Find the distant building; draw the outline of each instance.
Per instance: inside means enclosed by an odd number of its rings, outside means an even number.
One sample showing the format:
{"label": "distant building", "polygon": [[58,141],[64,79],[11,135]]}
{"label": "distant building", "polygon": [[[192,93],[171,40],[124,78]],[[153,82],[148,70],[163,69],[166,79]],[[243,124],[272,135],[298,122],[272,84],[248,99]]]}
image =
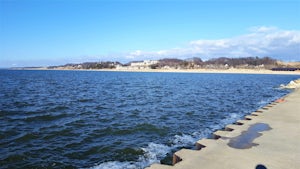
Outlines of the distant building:
{"label": "distant building", "polygon": [[136,62],[132,62],[130,65],[130,67],[135,68],[142,69],[144,68],[148,68],[150,66],[158,63],[158,61],[154,60],[143,60],[145,61]]}

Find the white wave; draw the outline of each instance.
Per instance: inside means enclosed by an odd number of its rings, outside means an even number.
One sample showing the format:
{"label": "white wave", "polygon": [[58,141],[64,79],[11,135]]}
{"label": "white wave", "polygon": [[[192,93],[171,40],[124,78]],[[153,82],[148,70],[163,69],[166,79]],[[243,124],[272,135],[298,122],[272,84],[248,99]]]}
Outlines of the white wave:
{"label": "white wave", "polygon": [[241,119],[241,115],[240,115],[236,113],[231,113],[228,118],[223,119],[222,121],[225,125],[236,121],[239,119]]}
{"label": "white wave", "polygon": [[195,138],[191,135],[188,135],[184,134],[182,135],[177,135],[173,136],[176,138],[172,141],[174,145],[175,146],[177,146],[178,147],[187,145],[192,144],[195,142]]}
{"label": "white wave", "polygon": [[173,150],[177,149],[181,147],[194,145],[196,141],[205,137],[212,133],[215,130],[219,129],[223,127],[227,124],[229,124],[241,118],[239,114],[233,113],[231,113],[227,118],[223,119],[217,124],[211,125],[207,128],[206,129],[199,132],[194,132],[190,134],[175,135],[171,140],[170,140],[172,144],[170,146],[162,144],[153,143],[153,142],[149,143],[146,147],[140,149],[144,150],[144,154],[139,157],[137,161],[128,162],[130,161],[123,162],[115,161],[114,161],[102,163],[99,165],[89,168],[92,169],[142,169],[155,163],[160,163],[160,160],[164,158],[169,153]]}
{"label": "white wave", "polygon": [[242,115],[240,114],[234,113],[230,113],[227,117],[219,121],[219,122],[209,126],[210,129],[212,129],[208,131],[208,134],[210,134],[217,130],[221,129],[227,125],[228,124],[230,124],[237,121],[238,120],[242,118]]}
{"label": "white wave", "polygon": [[89,168],[92,169],[136,169],[137,167],[136,165],[129,162],[125,162],[113,161],[109,161],[111,162],[100,163],[102,164]]}
{"label": "white wave", "polygon": [[274,97],[273,97],[259,101],[258,104],[258,105],[260,108],[265,106],[269,103],[270,103],[275,100],[280,98],[282,96],[279,95]]}
{"label": "white wave", "polygon": [[222,119],[220,124],[219,128],[216,129],[219,129],[224,127],[228,124],[230,124],[237,121],[237,120],[241,119],[242,115],[240,114],[235,113],[231,113],[227,118]]}
{"label": "white wave", "polygon": [[145,153],[143,157],[142,155],[139,159],[140,162],[145,165],[148,166],[154,163],[159,163],[160,161],[160,159],[164,158],[171,150],[173,148],[166,145],[153,143],[149,143],[147,147],[142,149]]}
{"label": "white wave", "polygon": [[145,152],[142,156],[141,155],[137,161],[129,162],[128,161],[124,162],[115,161],[105,162],[98,165],[90,168],[91,169],[142,169],[154,163],[159,163],[161,158],[164,158],[171,150],[173,148],[166,145],[153,143],[149,143],[146,148],[140,148]]}
{"label": "white wave", "polygon": [[262,100],[259,102],[258,103],[259,106],[263,106],[267,104],[268,102],[268,100]]}

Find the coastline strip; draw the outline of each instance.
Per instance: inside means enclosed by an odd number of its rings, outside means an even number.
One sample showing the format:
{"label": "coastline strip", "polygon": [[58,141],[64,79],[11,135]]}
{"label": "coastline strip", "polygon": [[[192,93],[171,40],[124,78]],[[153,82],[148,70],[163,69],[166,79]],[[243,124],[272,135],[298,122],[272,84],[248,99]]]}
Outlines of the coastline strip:
{"label": "coastline strip", "polygon": [[150,169],[225,169],[256,168],[264,166],[264,168],[271,169],[283,169],[281,168],[298,169],[300,166],[300,109],[300,89],[295,89],[294,91],[283,98],[279,101],[277,100],[267,105],[263,108],[245,117],[245,119],[237,121],[235,124],[231,124],[226,126],[224,131],[216,131],[214,134],[214,139],[203,139],[196,142],[196,150],[183,149],[176,152],[173,157],[174,166],[170,166],[159,164],[154,164],[147,168]]}
{"label": "coastline strip", "polygon": [[274,71],[266,69],[65,69],[61,68],[53,69],[49,69],[45,67],[41,67],[43,68],[29,68],[11,69],[8,70],[40,70],[61,71],[89,71],[110,72],[149,72],[153,73],[157,72],[158,73],[214,73],[235,74],[268,74],[289,75],[300,75],[300,71]]}

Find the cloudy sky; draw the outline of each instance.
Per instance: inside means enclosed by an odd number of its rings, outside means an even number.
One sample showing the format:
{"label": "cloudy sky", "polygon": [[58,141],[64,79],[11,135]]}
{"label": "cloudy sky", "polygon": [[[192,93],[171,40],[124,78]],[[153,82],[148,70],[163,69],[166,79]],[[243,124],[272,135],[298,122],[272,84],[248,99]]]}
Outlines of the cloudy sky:
{"label": "cloudy sky", "polygon": [[217,57],[230,57],[267,56],[286,61],[300,61],[300,1],[296,0],[247,0],[243,1],[233,0],[205,0],[201,1],[177,0],[146,0],[136,1],[121,0],[115,1],[97,0],[79,0],[75,1],[61,0],[55,1],[51,0],[39,1],[30,0],[18,1],[0,0],[0,67],[25,66],[45,66],[69,63],[78,63],[88,61],[120,61],[124,63],[134,60],[157,59],[169,57],[180,58],[200,57],[204,60]]}

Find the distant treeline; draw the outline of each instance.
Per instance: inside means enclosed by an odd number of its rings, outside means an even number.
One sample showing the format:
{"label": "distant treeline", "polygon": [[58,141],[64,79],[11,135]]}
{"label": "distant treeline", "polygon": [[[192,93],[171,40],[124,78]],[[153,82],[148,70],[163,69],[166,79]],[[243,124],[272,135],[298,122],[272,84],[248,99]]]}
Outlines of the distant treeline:
{"label": "distant treeline", "polygon": [[113,62],[107,61],[109,62],[86,62],[78,64],[68,64],[60,66],[53,66],[47,67],[51,69],[52,68],[62,67],[78,69],[112,69],[116,68],[117,65],[123,65],[119,62]]}
{"label": "distant treeline", "polygon": [[167,66],[171,67],[180,68],[185,68],[189,69],[196,68],[213,68],[217,69],[236,68],[247,68],[264,67],[268,67],[268,68],[276,66],[277,60],[267,57],[262,58],[256,57],[235,58],[229,58],[223,57],[211,59],[206,61],[202,61],[202,59],[197,57],[192,58],[184,60],[176,59],[164,59],[160,60],[157,64],[150,66],[153,68],[162,68]]}
{"label": "distant treeline", "polygon": [[[195,57],[194,58],[186,59],[185,60],[174,58],[166,58],[158,60],[155,64],[145,65],[141,64],[138,69],[144,68],[157,69],[195,69],[199,68],[214,69],[223,69],[236,68],[257,69],[263,69],[286,68],[300,68],[300,65],[296,65],[296,67],[291,66],[278,61],[269,57],[265,57],[261,58],[257,57],[230,58],[225,57],[215,58],[204,61],[201,58]],[[131,63],[138,63],[138,61],[130,62],[126,64],[123,64],[119,62],[113,62],[109,61],[107,62],[88,62],[77,64],[68,64],[60,66],[53,66],[48,68],[58,68],[81,69],[114,69],[118,67],[129,68],[133,67]],[[138,67],[136,66],[134,68]]]}

